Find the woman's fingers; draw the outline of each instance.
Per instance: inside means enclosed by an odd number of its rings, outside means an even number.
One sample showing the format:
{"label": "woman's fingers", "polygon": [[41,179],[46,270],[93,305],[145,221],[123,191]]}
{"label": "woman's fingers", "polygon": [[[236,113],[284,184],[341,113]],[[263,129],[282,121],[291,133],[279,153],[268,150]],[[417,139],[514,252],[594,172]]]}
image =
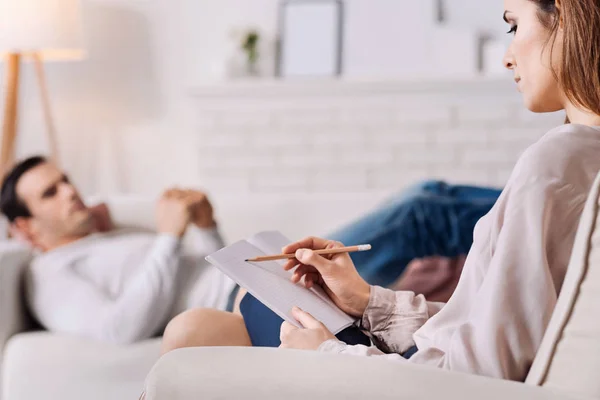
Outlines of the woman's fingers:
{"label": "woman's fingers", "polygon": [[320,284],[321,280],[320,278],[320,274],[317,272],[310,272],[305,275],[305,287],[309,289],[316,285]]}
{"label": "woman's fingers", "polygon": [[286,321],[282,323],[280,330],[280,341],[285,341],[289,335],[293,332],[298,329],[298,328]]}
{"label": "woman's fingers", "polygon": [[[282,249],[282,253],[287,254],[294,254],[301,249],[315,250],[330,249],[345,247],[342,243],[335,241],[313,237],[309,237],[287,246]],[[284,266],[284,270],[290,270],[296,267],[300,263],[297,257],[287,261]],[[323,255],[322,258],[330,260],[336,256],[336,254],[331,255]]]}
{"label": "woman's fingers", "polygon": [[281,251],[285,254],[291,254],[295,253],[299,249],[314,249],[312,250],[324,249],[331,241],[325,239],[314,237],[308,237],[284,247]]}
{"label": "woman's fingers", "polygon": [[292,310],[292,314],[297,321],[306,329],[318,329],[323,327],[323,324],[315,318],[309,313],[295,306]]}
{"label": "woman's fingers", "polygon": [[[326,247],[327,250],[332,249],[345,247],[344,246],[341,242],[334,241],[330,241],[330,242]],[[339,253],[337,254],[333,254],[323,255],[323,257],[329,260],[331,260],[337,256],[341,255]]]}
{"label": "woman's fingers", "polygon": [[299,282],[302,278],[308,271],[310,267],[305,265],[299,265],[294,272],[292,276],[292,282],[295,283]]}
{"label": "woman's fingers", "polygon": [[312,266],[321,274],[326,274],[331,268],[333,264],[331,261],[315,253],[314,251],[306,249],[301,249],[296,251],[296,257],[302,264]]}
{"label": "woman's fingers", "polygon": [[285,271],[288,271],[296,267],[299,263],[297,259],[294,258],[287,261],[283,268],[284,268]]}
{"label": "woman's fingers", "polygon": [[318,276],[318,272],[314,267],[307,265],[302,264],[297,267],[292,276],[292,282],[295,283],[299,282],[302,278],[303,277],[307,278],[307,275],[312,274],[317,274]]}

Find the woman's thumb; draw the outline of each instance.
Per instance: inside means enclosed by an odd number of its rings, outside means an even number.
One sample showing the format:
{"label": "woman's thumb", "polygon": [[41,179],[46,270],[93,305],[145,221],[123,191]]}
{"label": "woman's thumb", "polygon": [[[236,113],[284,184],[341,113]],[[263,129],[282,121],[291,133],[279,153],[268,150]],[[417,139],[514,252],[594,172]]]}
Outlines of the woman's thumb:
{"label": "woman's thumb", "polygon": [[328,271],[331,261],[317,254],[313,251],[309,249],[298,249],[295,254],[296,259],[302,263],[302,264],[312,266],[318,270],[322,274]]}

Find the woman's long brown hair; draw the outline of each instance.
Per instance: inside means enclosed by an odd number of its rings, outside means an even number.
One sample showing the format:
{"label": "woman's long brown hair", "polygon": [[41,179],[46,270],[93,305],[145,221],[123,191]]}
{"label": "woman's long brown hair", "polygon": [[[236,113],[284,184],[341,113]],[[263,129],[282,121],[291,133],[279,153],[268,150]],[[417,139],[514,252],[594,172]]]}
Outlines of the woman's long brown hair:
{"label": "woman's long brown hair", "polygon": [[563,54],[559,66],[554,66],[554,72],[568,99],[574,104],[590,111],[600,116],[600,0],[560,0],[560,9],[556,5],[555,0],[530,0],[538,5],[540,21],[551,31],[549,45],[554,44],[558,30],[563,29]]}

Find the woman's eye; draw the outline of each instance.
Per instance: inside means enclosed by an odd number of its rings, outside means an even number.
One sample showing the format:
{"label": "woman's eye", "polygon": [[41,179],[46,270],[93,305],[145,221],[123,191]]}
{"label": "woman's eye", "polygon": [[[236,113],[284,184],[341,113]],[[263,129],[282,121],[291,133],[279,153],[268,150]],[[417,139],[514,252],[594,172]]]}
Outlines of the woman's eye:
{"label": "woman's eye", "polygon": [[506,33],[509,34],[516,34],[517,30],[517,25],[513,25],[515,26],[512,26],[510,30]]}

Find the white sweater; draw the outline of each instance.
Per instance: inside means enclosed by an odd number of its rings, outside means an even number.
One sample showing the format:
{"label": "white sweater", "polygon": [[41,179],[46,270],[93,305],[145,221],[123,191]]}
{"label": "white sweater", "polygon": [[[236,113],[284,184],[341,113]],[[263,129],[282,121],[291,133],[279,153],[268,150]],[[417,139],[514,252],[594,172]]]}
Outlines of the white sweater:
{"label": "white sweater", "polygon": [[524,380],[538,350],[552,314],[565,276],[580,218],[592,184],[600,168],[600,129],[579,125],[565,125],[551,131],[525,152],[517,164],[502,194],[491,211],[477,223],[474,233],[474,241],[457,288],[451,299],[440,311],[439,306],[409,292],[393,292],[383,288],[372,287],[370,302],[362,321],[363,326],[374,334],[380,348],[391,354],[386,355],[375,347],[349,346],[334,340],[326,341],[319,350],[327,352],[379,356],[405,361],[399,354],[416,344],[419,351],[408,361],[451,370],[513,380]]}
{"label": "white sweater", "polygon": [[219,271],[204,260],[205,256],[223,247],[223,242],[217,230],[202,230],[191,226],[183,240],[167,234],[160,234],[128,229],[119,229],[108,233],[94,234],[73,243],[37,256],[28,270],[26,282],[27,299],[33,314],[43,326],[52,331],[77,335],[117,343],[129,343],[148,338],[160,333],[173,316],[192,307],[207,307],[225,309],[230,294],[235,284]]}

